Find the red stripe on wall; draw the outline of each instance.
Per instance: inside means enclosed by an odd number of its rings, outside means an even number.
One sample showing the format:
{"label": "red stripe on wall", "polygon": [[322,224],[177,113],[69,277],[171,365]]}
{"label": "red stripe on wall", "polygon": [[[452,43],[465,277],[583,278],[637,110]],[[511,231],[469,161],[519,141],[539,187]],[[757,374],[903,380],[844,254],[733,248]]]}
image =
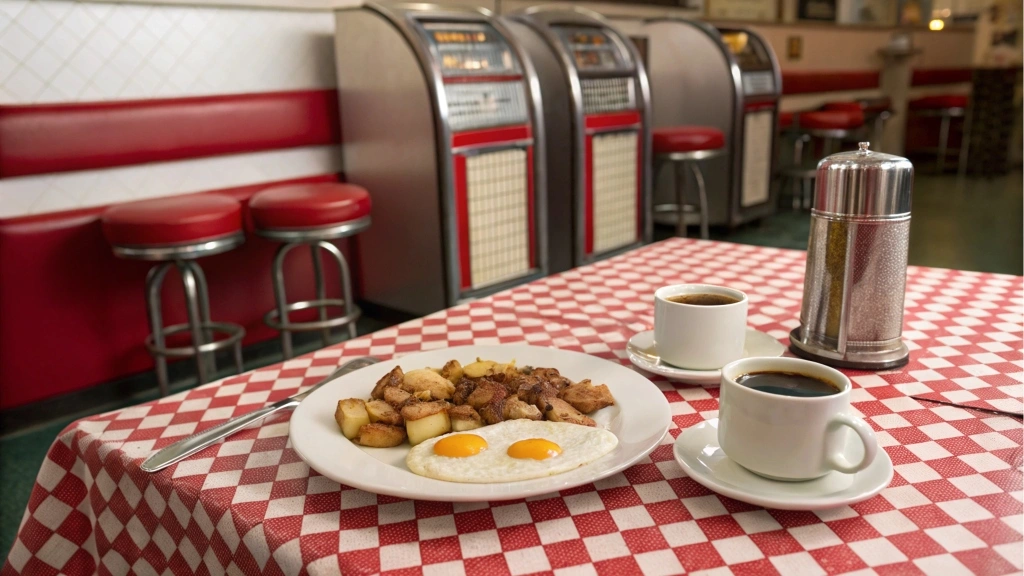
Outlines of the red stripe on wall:
{"label": "red stripe on wall", "polygon": [[972,68],[936,68],[934,69],[915,69],[912,73],[911,86],[919,86],[949,84],[972,82],[973,72]]}
{"label": "red stripe on wall", "polygon": [[869,70],[865,71],[849,71],[835,72],[813,71],[782,71],[782,95],[788,95],[871,89],[880,87],[880,72],[876,70]]}
{"label": "red stripe on wall", "polygon": [[57,172],[103,168],[295,147],[335,144],[341,141],[337,90],[302,91],[186,98],[22,106],[0,106],[0,178]]}
{"label": "red stripe on wall", "polygon": [[466,157],[462,155],[454,155],[454,182],[456,217],[457,223],[460,272],[460,285],[463,290],[471,289],[470,239],[469,232],[468,199],[466,164]]}
{"label": "red stripe on wall", "polygon": [[593,254],[594,230],[593,205],[593,156],[592,135],[585,135],[585,148],[584,152],[585,164],[584,170],[585,176],[584,214],[585,218],[584,226],[585,230],[585,255]]}
{"label": "red stripe on wall", "polygon": [[624,127],[635,125],[640,123],[640,114],[636,111],[629,111],[627,112],[622,112],[602,114],[594,114],[585,117],[585,129],[604,129]]}
{"label": "red stripe on wall", "polygon": [[537,252],[535,214],[534,160],[533,147],[531,146],[526,148],[528,198],[529,248],[529,264],[531,269],[536,268]]}
{"label": "red stripe on wall", "polygon": [[522,125],[497,128],[491,128],[479,130],[459,132],[452,135],[452,147],[456,148],[525,140],[532,137],[530,125]]}

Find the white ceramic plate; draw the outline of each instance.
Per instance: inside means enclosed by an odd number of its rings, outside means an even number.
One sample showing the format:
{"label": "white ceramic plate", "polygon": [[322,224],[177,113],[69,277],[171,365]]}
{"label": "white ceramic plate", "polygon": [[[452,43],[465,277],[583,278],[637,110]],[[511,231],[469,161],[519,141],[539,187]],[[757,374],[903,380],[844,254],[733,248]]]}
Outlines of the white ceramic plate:
{"label": "white ceramic plate", "polygon": [[[698,384],[704,387],[718,387],[720,384],[721,370],[694,370],[676,367],[661,361],[656,349],[653,329],[634,334],[627,344],[627,351],[630,361],[638,368],[670,379],[692,384]],[[744,348],[744,358],[759,357],[781,357],[787,348],[783,344],[770,335],[748,327]]]}
{"label": "white ceramic plate", "polygon": [[[893,465],[885,450],[879,449],[876,457],[867,469],[852,475],[833,472],[814,480],[798,482],[787,482],[768,479],[754,474],[729,459],[720,448],[717,437],[718,419],[712,419],[683,430],[674,443],[674,456],[687,475],[706,488],[728,497],[767,508],[786,510],[821,510],[856,503],[872,497],[888,486],[893,476]],[[863,454],[863,448],[857,436],[850,434],[845,451],[851,461],[856,462]]]}
{"label": "white ceramic plate", "polygon": [[[521,345],[459,347],[418,353],[374,365],[343,376],[321,387],[300,404],[291,418],[290,429],[291,444],[301,458],[316,471],[338,482],[375,493],[422,500],[457,501],[492,501],[521,498],[554,492],[593,482],[624,470],[656,447],[668,429],[671,416],[668,403],[663,394],[653,383],[633,370],[597,357],[570,351]],[[397,364],[405,370],[440,366],[454,358],[467,365],[478,357],[503,362],[515,360],[518,366],[554,367],[573,382],[589,378],[596,384],[607,384],[617,404],[591,414],[598,424],[614,433],[620,442],[612,452],[573,471],[544,478],[496,484],[475,484],[448,482],[414,475],[405,465],[409,444],[391,448],[364,448],[343,437],[334,419],[334,413],[338,400],[348,398],[368,399],[374,384]]]}

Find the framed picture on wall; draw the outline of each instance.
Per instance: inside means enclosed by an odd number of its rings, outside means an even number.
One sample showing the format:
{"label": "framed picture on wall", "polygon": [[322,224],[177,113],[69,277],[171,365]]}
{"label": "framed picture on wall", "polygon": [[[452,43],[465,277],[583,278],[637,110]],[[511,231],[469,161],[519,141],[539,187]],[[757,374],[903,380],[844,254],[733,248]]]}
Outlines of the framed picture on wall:
{"label": "framed picture on wall", "polygon": [[706,13],[708,18],[717,19],[759,21],[776,21],[778,17],[778,7],[777,0],[706,0],[707,9]]}
{"label": "framed picture on wall", "polygon": [[837,0],[798,0],[798,19],[803,20],[824,21],[835,22],[837,14]]}

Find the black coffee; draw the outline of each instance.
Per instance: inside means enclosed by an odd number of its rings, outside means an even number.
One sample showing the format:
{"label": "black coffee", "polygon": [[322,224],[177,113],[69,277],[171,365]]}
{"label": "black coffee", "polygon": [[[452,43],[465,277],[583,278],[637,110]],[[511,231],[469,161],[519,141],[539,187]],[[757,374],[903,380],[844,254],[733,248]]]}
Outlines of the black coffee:
{"label": "black coffee", "polygon": [[841,392],[839,387],[827,381],[806,375],[797,373],[766,371],[741,375],[735,381],[741,385],[764,392],[778,395],[798,397],[815,397],[832,395]]}
{"label": "black coffee", "polygon": [[714,306],[730,304],[739,302],[739,300],[730,296],[718,294],[686,294],[668,297],[667,300],[671,302],[704,306]]}

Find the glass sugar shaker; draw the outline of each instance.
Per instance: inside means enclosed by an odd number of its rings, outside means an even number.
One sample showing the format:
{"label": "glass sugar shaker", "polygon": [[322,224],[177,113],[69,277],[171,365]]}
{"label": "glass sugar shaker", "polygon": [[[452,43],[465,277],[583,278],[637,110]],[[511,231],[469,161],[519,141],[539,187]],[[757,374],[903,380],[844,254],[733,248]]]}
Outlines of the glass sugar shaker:
{"label": "glass sugar shaker", "polygon": [[857,151],[834,154],[819,162],[811,221],[800,325],[790,333],[793,354],[836,367],[869,370],[880,370],[901,366],[909,362],[909,351],[902,339],[902,332],[913,184],[913,166],[906,158],[868,150],[869,143],[861,142]]}

